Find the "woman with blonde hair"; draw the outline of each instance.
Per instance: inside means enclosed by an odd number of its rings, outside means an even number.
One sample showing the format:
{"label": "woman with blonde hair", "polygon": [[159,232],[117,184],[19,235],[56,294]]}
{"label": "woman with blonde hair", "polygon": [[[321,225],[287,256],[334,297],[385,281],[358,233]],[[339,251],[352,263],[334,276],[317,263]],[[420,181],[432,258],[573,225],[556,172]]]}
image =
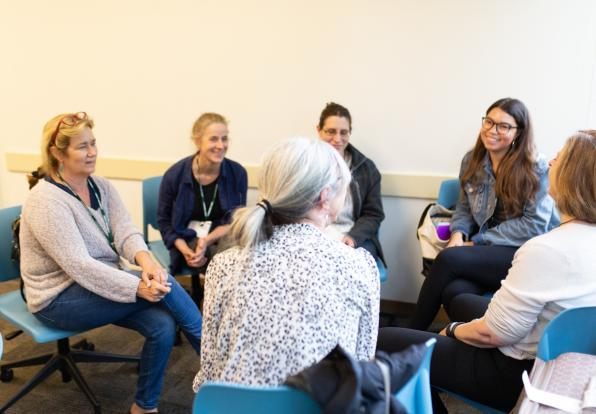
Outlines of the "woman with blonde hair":
{"label": "woman with blonde hair", "polygon": [[195,392],[204,381],[224,381],[252,385],[273,385],[282,383],[288,375],[294,374],[320,360],[338,344],[360,360],[373,357],[378,324],[379,298],[379,276],[373,257],[363,249],[354,249],[323,234],[326,226],[333,221],[341,209],[350,180],[349,170],[340,155],[329,145],[321,141],[300,138],[282,142],[269,151],[263,161],[259,185],[260,201],[257,205],[240,209],[235,213],[230,234],[232,247],[214,257],[207,271],[204,308],[205,317],[200,370],[194,381]]}
{"label": "woman with blonde hair", "polygon": [[[195,304],[179,284],[152,259],[142,235],[135,227],[115,188],[104,178],[94,175],[97,156],[97,143],[93,132],[94,122],[85,112],[58,115],[47,122],[44,128],[42,140],[42,167],[29,179],[34,186],[24,204],[20,228],[21,266],[28,308],[41,322],[55,328],[73,331],[82,331],[96,328],[110,323],[137,331],[146,338],[141,356],[140,369],[135,399],[130,411],[134,414],[156,412],[166,366],[174,341],[176,325],[180,326],[196,352],[200,352],[201,316]],[[126,268],[120,257],[141,267],[140,275]]]}
{"label": "woman with blonde hair", "polygon": [[228,231],[232,213],[236,208],[246,205],[247,185],[247,172],[240,164],[225,157],[229,144],[228,122],[222,115],[215,113],[204,113],[195,122],[192,129],[192,139],[197,149],[196,153],[179,161],[167,170],[161,183],[158,208],[158,225],[163,240],[170,253],[170,273],[175,274],[188,270],[191,274],[193,298],[197,304],[202,297],[202,290],[199,284],[199,274],[204,271],[216,248],[218,242]]}
{"label": "woman with blonde hair", "polygon": [[[536,348],[546,326],[558,313],[570,308],[589,306],[596,306],[596,256],[593,251],[596,244],[596,130],[578,132],[568,139],[562,150],[550,163],[550,192],[561,214],[562,224],[556,229],[527,241],[516,253],[512,265],[498,290],[479,318],[467,323],[452,322],[438,335],[414,330],[395,328],[381,329],[378,348],[393,353],[413,343],[422,343],[430,337],[436,337],[438,341],[433,353],[430,372],[432,385],[448,390],[501,410],[510,411],[514,405],[522,388],[522,372],[531,370],[536,354]],[[467,294],[456,297],[452,305],[478,315],[477,297]],[[444,412],[441,403],[436,398],[433,412]],[[594,322],[586,321],[588,329],[594,329]]]}

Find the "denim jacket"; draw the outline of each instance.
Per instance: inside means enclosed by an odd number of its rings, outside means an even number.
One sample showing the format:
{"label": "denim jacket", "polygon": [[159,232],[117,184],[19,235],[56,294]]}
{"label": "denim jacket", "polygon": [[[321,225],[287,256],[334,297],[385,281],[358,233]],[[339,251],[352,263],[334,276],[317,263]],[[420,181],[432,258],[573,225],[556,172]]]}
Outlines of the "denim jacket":
{"label": "denim jacket", "polygon": [[[484,161],[483,167],[476,175],[477,183],[465,182],[458,201],[451,225],[451,232],[459,231],[476,245],[497,245],[518,247],[531,238],[546,232],[559,225],[560,220],[553,200],[548,194],[548,165],[544,157],[540,155],[534,166],[534,170],[539,179],[539,188],[533,199],[527,201],[524,207],[522,216],[505,220],[493,227],[489,228],[488,221],[493,216],[497,203],[495,186],[496,180],[488,152]],[[464,157],[461,164],[460,178],[467,168],[472,152],[468,152]]]}
{"label": "denim jacket", "polygon": [[[187,226],[193,212],[195,201],[195,196],[193,188],[192,162],[194,156],[190,156],[179,161],[167,170],[163,177],[160,189],[158,208],[158,225],[163,241],[170,252],[171,266],[170,272],[177,273],[185,263],[183,256],[174,245],[176,238],[182,238],[188,241],[196,237],[196,232]],[[219,190],[217,194],[218,201],[225,214],[220,220],[214,221],[213,228],[230,223],[232,214],[235,209],[246,205],[247,189],[247,172],[239,163],[225,158],[222,163],[218,182]]]}

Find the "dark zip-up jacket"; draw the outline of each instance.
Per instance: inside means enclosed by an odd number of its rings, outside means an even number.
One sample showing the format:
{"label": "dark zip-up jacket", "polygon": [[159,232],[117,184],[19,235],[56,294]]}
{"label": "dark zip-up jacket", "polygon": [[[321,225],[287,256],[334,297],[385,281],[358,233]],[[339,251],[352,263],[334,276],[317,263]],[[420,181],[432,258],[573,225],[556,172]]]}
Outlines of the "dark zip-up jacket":
{"label": "dark zip-up jacket", "polygon": [[351,156],[351,168],[352,180],[350,184],[350,189],[353,202],[353,209],[354,225],[347,234],[354,239],[358,248],[367,240],[371,240],[377,249],[380,259],[385,263],[384,257],[378,236],[379,228],[381,223],[385,217],[381,197],[381,176],[373,161],[372,161],[365,156],[352,145],[349,143],[346,149]]}

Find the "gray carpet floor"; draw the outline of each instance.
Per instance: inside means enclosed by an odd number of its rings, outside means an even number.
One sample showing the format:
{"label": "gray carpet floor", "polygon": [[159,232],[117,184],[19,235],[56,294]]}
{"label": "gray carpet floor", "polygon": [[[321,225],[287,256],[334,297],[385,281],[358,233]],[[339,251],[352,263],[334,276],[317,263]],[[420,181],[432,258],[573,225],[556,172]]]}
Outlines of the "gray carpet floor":
{"label": "gray carpet floor", "polygon": [[[109,364],[105,363],[78,365],[84,377],[100,402],[104,414],[126,414],[133,401],[137,376],[136,364],[126,363]],[[93,413],[92,407],[74,381],[63,384],[60,373],[55,373],[9,409],[6,414],[29,413]],[[182,344],[175,347],[170,358],[159,406],[160,413],[174,414],[191,412],[194,395],[191,387],[193,378],[199,368],[199,359],[187,341],[183,339]],[[140,352],[144,340],[137,332],[114,326],[107,326],[90,331],[79,337],[74,337],[72,342],[84,338],[93,343],[96,351],[135,355]],[[2,362],[10,361],[55,351],[55,344],[37,344],[25,333],[10,341],[4,340],[4,352]],[[14,368],[14,379],[7,383],[0,383],[0,404],[14,394],[38,371],[39,367]],[[462,403],[447,396],[445,400],[450,413],[476,413],[477,411]],[[0,294],[18,288],[18,282],[0,283]],[[0,330],[3,336],[15,330],[13,326],[0,319]]]}

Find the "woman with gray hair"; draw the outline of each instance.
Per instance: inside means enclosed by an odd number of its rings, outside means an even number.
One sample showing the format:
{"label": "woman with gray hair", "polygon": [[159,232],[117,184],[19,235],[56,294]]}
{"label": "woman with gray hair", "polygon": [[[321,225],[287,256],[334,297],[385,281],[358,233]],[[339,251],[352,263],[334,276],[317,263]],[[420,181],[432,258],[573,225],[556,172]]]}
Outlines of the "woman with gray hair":
{"label": "woman with gray hair", "polygon": [[379,276],[373,257],[363,249],[353,249],[324,235],[323,231],[341,210],[350,180],[350,172],[340,155],[328,144],[318,140],[299,138],[281,142],[267,154],[263,162],[259,186],[261,201],[256,205],[238,210],[234,216],[230,232],[231,248],[215,256],[207,271],[200,370],[192,384],[195,391],[206,381],[222,381],[252,385],[274,385],[282,383],[286,378],[319,361],[339,344],[360,360],[370,359],[374,353],[378,325],[379,289]]}

